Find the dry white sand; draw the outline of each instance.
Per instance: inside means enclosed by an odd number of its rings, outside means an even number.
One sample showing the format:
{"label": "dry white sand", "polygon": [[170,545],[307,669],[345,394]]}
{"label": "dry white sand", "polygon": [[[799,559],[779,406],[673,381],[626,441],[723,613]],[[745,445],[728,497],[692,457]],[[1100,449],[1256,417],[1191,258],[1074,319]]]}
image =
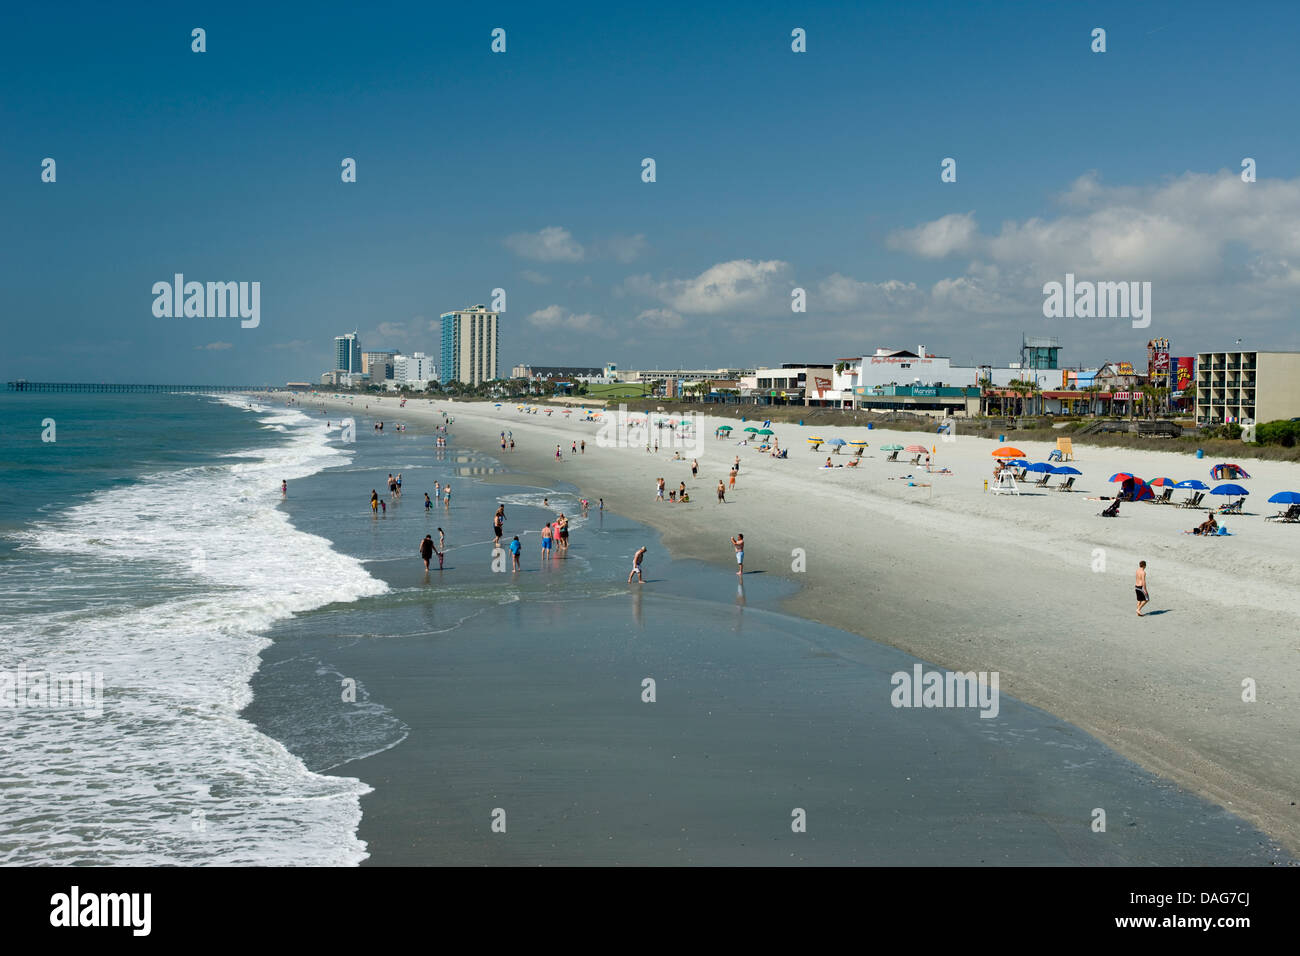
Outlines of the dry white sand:
{"label": "dry white sand", "polygon": [[[512,430],[518,449],[503,460],[524,472],[575,484],[593,501],[659,529],[673,555],[732,564],[731,534],[745,532],[746,568],[786,575],[801,586],[788,611],[872,638],[950,669],[999,672],[1003,691],[1082,727],[1127,757],[1246,818],[1300,855],[1300,601],[1300,527],[1264,521],[1282,507],[1265,503],[1274,491],[1300,490],[1300,465],[1238,458],[1252,475],[1245,516],[1222,519],[1233,535],[1209,540],[1181,533],[1203,520],[1205,512],[1144,503],[1123,505],[1118,519],[1097,517],[1105,503],[1088,498],[1117,492],[1105,479],[1117,471],[1207,482],[1213,460],[1182,454],[1077,446],[1075,494],[1022,486],[1019,497],[985,493],[997,442],[959,435],[949,443],[932,433],[773,425],[790,459],[776,460],[738,444],[742,422],[700,416],[698,449],[673,462],[672,451],[600,447],[600,424],[579,420],[582,414],[521,414],[513,404],[412,400],[400,411],[396,398],[329,401],[356,414],[359,433],[376,417],[421,428],[442,408],[455,418],[454,434],[489,452],[501,430]],[[814,434],[871,442],[860,467],[823,469],[826,453],[812,454],[804,439]],[[886,459],[880,444],[932,446],[934,467],[953,471],[944,476]],[[1148,562],[1152,615],[1137,619],[1133,577],[1140,558]],[[686,505],[656,504],[653,484],[662,475],[672,489],[685,479],[693,499]],[[720,506],[713,491],[738,453],[743,461],[736,488]],[[1045,460],[1051,445],[1019,445],[1031,460]],[[713,439],[718,424],[733,424],[737,439]],[[569,442],[586,438],[586,455],[570,456]],[[1257,686],[1255,703],[1242,700],[1246,680]],[[794,571],[797,548],[806,554],[806,571]],[[700,479],[691,481],[690,457],[699,457]],[[553,461],[556,443],[565,449],[562,463]],[[847,464],[848,448],[832,461]]]}

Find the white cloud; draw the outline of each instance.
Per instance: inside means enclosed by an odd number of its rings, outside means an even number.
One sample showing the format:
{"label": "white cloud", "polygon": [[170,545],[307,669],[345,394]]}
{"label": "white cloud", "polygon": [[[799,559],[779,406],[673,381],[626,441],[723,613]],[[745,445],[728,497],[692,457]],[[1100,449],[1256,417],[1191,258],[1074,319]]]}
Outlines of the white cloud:
{"label": "white cloud", "polygon": [[932,222],[922,224],[912,229],[897,230],[888,237],[888,246],[926,258],[941,258],[957,253],[963,253],[969,250],[977,229],[973,214],[969,212],[964,214],[950,214]]}
{"label": "white cloud", "polygon": [[505,238],[505,245],[521,257],[544,262],[577,262],[584,260],[585,252],[583,246],[574,239],[569,231],[560,226],[548,226],[535,233],[517,233]]}
{"label": "white cloud", "polygon": [[719,314],[745,309],[759,309],[773,306],[777,297],[788,303],[789,288],[780,288],[787,282],[790,270],[788,264],[780,260],[757,261],[746,259],[718,263],[694,278],[657,281],[647,275],[631,277],[624,282],[624,290],[649,295],[660,300],[679,313],[692,314]]}
{"label": "white cloud", "polygon": [[552,281],[550,277],[530,269],[525,269],[519,273],[521,277],[530,282],[535,284],[542,285],[548,284]]}
{"label": "white cloud", "polygon": [[617,236],[594,243],[594,253],[598,256],[604,258],[610,258],[627,265],[644,254],[648,248],[648,244],[643,233],[629,236]]}
{"label": "white cloud", "polygon": [[233,347],[232,343],[218,341],[206,344],[206,345],[195,346],[195,350],[202,350],[219,351],[229,349]]}
{"label": "white cloud", "polygon": [[832,311],[851,310],[861,310],[873,312],[897,311],[918,307],[925,296],[914,283],[892,280],[876,283],[860,281],[843,275],[837,272],[821,281],[814,299],[815,307]]}
{"label": "white cloud", "polygon": [[531,324],[543,330],[565,330],[589,332],[600,332],[604,330],[604,325],[600,317],[591,313],[570,313],[557,304],[553,304],[530,314],[526,320]]}
{"label": "white cloud", "polygon": [[655,308],[643,311],[637,317],[637,322],[658,329],[673,329],[683,327],[684,319],[677,313],[671,310]]}

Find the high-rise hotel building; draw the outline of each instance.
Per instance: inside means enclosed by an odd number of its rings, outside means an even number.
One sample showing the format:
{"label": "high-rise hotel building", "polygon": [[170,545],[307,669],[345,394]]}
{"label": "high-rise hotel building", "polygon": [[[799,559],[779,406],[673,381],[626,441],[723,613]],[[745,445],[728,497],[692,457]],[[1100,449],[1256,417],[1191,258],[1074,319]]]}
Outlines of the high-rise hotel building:
{"label": "high-rise hotel building", "polygon": [[499,378],[499,313],[490,311],[484,305],[480,304],[467,309],[445,313],[441,317],[441,379],[445,384],[455,380],[471,386]]}
{"label": "high-rise hotel building", "polygon": [[335,337],[336,360],[335,371],[343,371],[359,375],[363,372],[361,352],[358,333],[354,332]]}

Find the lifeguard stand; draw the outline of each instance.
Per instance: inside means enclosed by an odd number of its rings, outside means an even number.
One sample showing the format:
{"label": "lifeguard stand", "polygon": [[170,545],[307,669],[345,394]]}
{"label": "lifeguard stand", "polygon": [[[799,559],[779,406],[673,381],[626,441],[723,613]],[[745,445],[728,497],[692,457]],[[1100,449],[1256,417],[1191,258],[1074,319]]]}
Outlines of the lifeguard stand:
{"label": "lifeguard stand", "polygon": [[1071,438],[1057,438],[1056,443],[1057,450],[1060,452],[1060,460],[1065,461],[1074,460],[1074,458]]}

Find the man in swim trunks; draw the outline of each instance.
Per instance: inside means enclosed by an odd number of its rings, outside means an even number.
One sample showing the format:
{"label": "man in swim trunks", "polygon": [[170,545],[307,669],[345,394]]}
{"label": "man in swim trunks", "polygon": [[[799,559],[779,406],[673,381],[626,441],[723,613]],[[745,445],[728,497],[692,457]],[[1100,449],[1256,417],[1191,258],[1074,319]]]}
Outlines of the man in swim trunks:
{"label": "man in swim trunks", "polygon": [[499,505],[493,520],[494,547],[499,545],[500,538],[503,532],[503,523],[505,519],[504,505]]}
{"label": "man in swim trunks", "polygon": [[632,569],[628,577],[627,583],[631,583],[634,576],[636,577],[639,583],[643,583],[642,570],[642,562],[647,549],[644,545],[634,554],[634,560]]}
{"label": "man in swim trunks", "polygon": [[720,478],[717,488],[717,499],[719,503],[725,503],[725,486],[724,481]]}
{"label": "man in swim trunks", "polygon": [[1150,599],[1147,584],[1146,561],[1142,560],[1136,573],[1135,588],[1137,603],[1137,616],[1143,616],[1143,608],[1148,604]]}
{"label": "man in swim trunks", "polygon": [[732,538],[731,541],[735,549],[738,568],[737,574],[743,576],[744,542],[744,538],[743,533],[738,533],[738,535]]}
{"label": "man in swim trunks", "polygon": [[550,556],[552,548],[551,527],[549,523],[546,523],[541,532],[541,555],[544,560]]}

